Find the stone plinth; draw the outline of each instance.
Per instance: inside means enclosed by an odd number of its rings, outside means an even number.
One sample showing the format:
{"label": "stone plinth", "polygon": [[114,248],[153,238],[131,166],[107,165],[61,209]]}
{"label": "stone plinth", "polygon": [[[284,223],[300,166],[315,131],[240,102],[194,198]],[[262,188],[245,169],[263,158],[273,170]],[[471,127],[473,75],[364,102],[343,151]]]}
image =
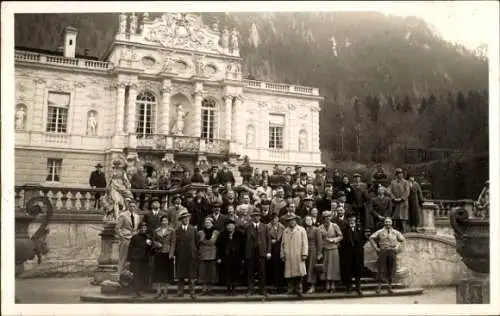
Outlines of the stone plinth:
{"label": "stone plinth", "polygon": [[460,280],[456,288],[456,304],[490,304],[490,294],[489,290],[490,286],[489,274],[475,273],[469,270],[471,272],[466,275],[462,275]]}
{"label": "stone plinth", "polygon": [[101,239],[101,252],[98,258],[98,266],[94,273],[94,277],[91,284],[99,285],[106,280],[117,280],[118,265],[117,267],[118,257],[118,245],[116,235],[116,223],[106,223],[103,230],[100,235]]}
{"label": "stone plinth", "polygon": [[429,201],[425,201],[423,204],[422,211],[422,227],[419,227],[417,231],[428,234],[436,234],[435,219],[435,212],[437,211],[438,207],[435,203]]}

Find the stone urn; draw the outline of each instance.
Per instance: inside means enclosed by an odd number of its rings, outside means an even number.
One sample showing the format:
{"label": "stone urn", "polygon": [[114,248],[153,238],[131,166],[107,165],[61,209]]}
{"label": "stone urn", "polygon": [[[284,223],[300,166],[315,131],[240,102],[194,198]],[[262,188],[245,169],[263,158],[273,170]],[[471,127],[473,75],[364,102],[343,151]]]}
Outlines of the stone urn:
{"label": "stone urn", "polygon": [[489,221],[487,218],[471,217],[469,212],[466,209],[457,207],[451,210],[450,215],[450,221],[453,228],[456,241],[456,249],[465,265],[470,270],[462,272],[460,280],[457,286],[457,303],[462,304],[489,304],[489,273],[490,269],[489,260],[490,248],[489,235]]}

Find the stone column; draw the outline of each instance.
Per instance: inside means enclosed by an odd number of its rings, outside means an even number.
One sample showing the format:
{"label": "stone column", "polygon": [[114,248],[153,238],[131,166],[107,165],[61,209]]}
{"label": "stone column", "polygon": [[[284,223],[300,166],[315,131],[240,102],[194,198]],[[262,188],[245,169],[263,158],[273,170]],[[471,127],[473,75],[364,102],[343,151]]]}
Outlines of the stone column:
{"label": "stone column", "polygon": [[201,105],[203,97],[203,85],[201,82],[197,82],[196,84],[195,82],[194,101],[194,108],[193,137],[201,137]]}
{"label": "stone column", "polygon": [[136,110],[137,88],[137,84],[133,83],[129,85],[128,109],[127,116],[127,123],[129,138],[129,148],[137,148],[136,123]]}
{"label": "stone column", "polygon": [[236,95],[234,99],[235,102],[234,105],[235,110],[234,111],[235,115],[233,117],[236,122],[234,125],[235,131],[233,131],[233,137],[234,141],[238,144],[238,148],[240,148],[244,141],[243,142],[244,136],[244,127],[242,123],[244,120],[244,113],[242,103],[242,99],[241,95]]}
{"label": "stone column", "polygon": [[298,147],[297,143],[299,130],[299,126],[296,121],[296,106],[292,104],[291,103],[288,107],[288,123],[287,121],[288,127],[287,126],[288,134],[288,144],[286,148],[286,150],[291,151],[289,152],[294,152],[298,151]]}
{"label": "stone column", "polygon": [[225,126],[224,124],[225,132],[224,130],[225,139],[230,141],[232,138],[233,121],[232,118],[232,96],[228,95],[226,95],[225,97],[224,95],[225,109]]}
{"label": "stone column", "polygon": [[113,147],[121,147],[120,140],[119,136],[123,136],[124,132],[124,121],[125,103],[124,105],[125,99],[125,83],[119,82],[117,85],[116,112],[115,110],[115,128],[113,140]]}
{"label": "stone column", "polygon": [[116,227],[116,223],[105,223],[103,230],[100,234],[101,240],[101,252],[98,258],[98,266],[94,272],[93,279],[91,282],[92,284],[97,285],[101,284],[103,281],[110,280],[117,282],[119,278],[117,265],[118,261],[118,248],[117,250],[118,242],[116,235],[115,229]]}
{"label": "stone column", "polygon": [[161,91],[162,95],[161,113],[160,124],[160,133],[164,135],[168,135],[170,131],[170,95],[172,91],[171,80],[169,79],[164,79],[162,85]]}
{"label": "stone column", "polygon": [[422,211],[422,220],[421,227],[416,228],[418,232],[420,232],[428,234],[436,234],[435,219],[435,212],[437,211],[438,207],[435,203],[429,201],[425,201],[423,204]]}

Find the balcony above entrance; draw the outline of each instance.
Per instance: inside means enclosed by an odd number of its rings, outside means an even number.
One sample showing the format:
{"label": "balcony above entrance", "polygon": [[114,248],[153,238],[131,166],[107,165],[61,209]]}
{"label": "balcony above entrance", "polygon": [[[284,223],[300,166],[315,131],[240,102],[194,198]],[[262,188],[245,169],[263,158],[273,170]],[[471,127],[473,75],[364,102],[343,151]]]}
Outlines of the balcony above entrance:
{"label": "balcony above entrance", "polygon": [[129,134],[129,147],[135,149],[140,149],[142,150],[147,149],[155,151],[169,151],[183,153],[190,153],[197,154],[201,153],[221,155],[228,155],[230,151],[229,149],[230,141],[228,140],[214,139],[208,140],[200,137],[178,136],[158,134],[141,135],[133,134]]}

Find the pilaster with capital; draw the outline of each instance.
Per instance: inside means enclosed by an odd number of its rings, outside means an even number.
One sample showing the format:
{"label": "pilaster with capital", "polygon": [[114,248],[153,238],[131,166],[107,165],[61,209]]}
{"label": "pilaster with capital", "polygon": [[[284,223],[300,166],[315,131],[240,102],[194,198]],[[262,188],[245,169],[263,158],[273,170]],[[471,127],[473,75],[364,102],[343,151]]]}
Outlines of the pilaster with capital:
{"label": "pilaster with capital", "polygon": [[127,125],[129,137],[129,146],[134,149],[137,145],[137,136],[135,135],[136,131],[136,110],[137,88],[137,84],[132,82],[129,86],[129,92],[127,118]]}
{"label": "pilaster with capital", "polygon": [[260,148],[269,148],[269,125],[268,108],[266,103],[264,102],[259,102],[259,122],[258,131],[259,135],[258,139],[259,143],[256,145]]}
{"label": "pilaster with capital", "polygon": [[301,127],[297,125],[296,112],[296,106],[292,104],[288,104],[288,123],[287,121],[288,128],[288,150],[295,151],[299,150],[298,149],[298,135],[300,128]]}
{"label": "pilaster with capital", "polygon": [[171,79],[164,79],[162,83],[161,93],[162,93],[161,119],[160,122],[160,133],[165,135],[169,134],[170,130],[169,131],[170,123],[170,97],[172,90]]}
{"label": "pilaster with capital", "polygon": [[235,130],[233,130],[233,139],[238,145],[242,145],[244,142],[244,135],[245,129],[242,124],[244,120],[244,115],[245,115],[242,102],[242,98],[241,95],[236,95],[234,98],[234,113],[233,118],[234,117],[236,122],[235,122],[234,126]]}
{"label": "pilaster with capital", "polygon": [[201,109],[202,105],[201,105],[203,97],[203,84],[199,82],[197,82],[196,84],[195,82],[195,87],[193,95],[194,95],[194,116],[193,137],[201,137]]}
{"label": "pilaster with capital", "polygon": [[118,82],[116,86],[117,90],[117,99],[116,97],[117,102],[116,106],[115,129],[115,135],[119,135],[123,134],[124,130],[124,125],[125,103],[125,93],[126,83],[122,82]]}
{"label": "pilaster with capital", "polygon": [[224,131],[225,139],[230,141],[232,138],[233,121],[232,118],[232,101],[233,97],[230,95],[226,95],[224,96],[225,108],[225,129]]}
{"label": "pilaster with capital", "polygon": [[319,107],[313,107],[312,109],[311,107],[312,124],[311,135],[312,133],[311,151],[315,152],[319,152],[320,145],[319,142],[319,111],[320,111]]}

